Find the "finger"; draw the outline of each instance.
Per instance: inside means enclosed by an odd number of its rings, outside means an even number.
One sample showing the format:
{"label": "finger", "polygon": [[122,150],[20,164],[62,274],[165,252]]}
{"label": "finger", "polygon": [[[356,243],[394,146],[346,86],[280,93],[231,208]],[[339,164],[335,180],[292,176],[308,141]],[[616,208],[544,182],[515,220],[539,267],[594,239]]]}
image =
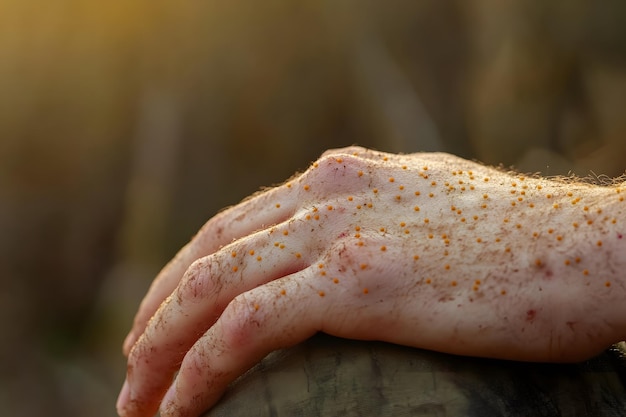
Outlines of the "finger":
{"label": "finger", "polygon": [[321,158],[302,175],[278,188],[267,191],[217,215],[206,224],[196,236],[157,277],[143,301],[135,318],[133,327],[126,339],[123,348],[126,355],[142,333],[148,321],[158,307],[177,285],[184,272],[192,262],[201,257],[211,254],[221,246],[229,243],[233,240],[288,219],[300,207],[315,201],[324,201],[331,197],[364,189],[368,180],[362,172],[371,167],[368,163],[369,158],[380,158],[382,154],[354,147],[334,151],[335,157],[331,156],[332,152]]}
{"label": "finger", "polygon": [[179,251],[175,258],[162,270],[153,282],[147,294],[144,298],[135,317],[133,326],[123,344],[123,351],[126,356],[145,328],[146,324],[166,297],[170,295],[189,266],[196,260],[212,253],[222,246],[242,237],[269,226],[277,224],[289,218],[295,212],[297,199],[293,197],[294,187],[288,182],[282,186],[259,194],[248,200],[220,213],[207,222],[189,244]]}
{"label": "finger", "polygon": [[291,242],[285,243],[280,239],[289,236],[282,233],[289,230],[289,222],[277,228],[259,232],[249,237],[236,242],[209,256],[196,261],[188,270],[175,291],[168,297],[148,324],[143,334],[133,348],[129,356],[127,377],[130,393],[128,401],[132,405],[128,415],[143,415],[154,410],[185,353],[202,334],[214,323],[231,300],[242,293],[269,281],[289,275],[304,268],[311,260],[300,254],[302,249]]}
{"label": "finger", "polygon": [[306,339],[321,329],[322,318],[332,301],[320,295],[328,282],[307,285],[307,281],[315,281],[315,265],[286,278],[272,282],[240,295],[231,302],[215,325],[194,345],[184,358],[177,377],[164,398],[161,409],[161,416],[195,416],[211,406],[218,400],[229,383],[273,350],[294,345]]}

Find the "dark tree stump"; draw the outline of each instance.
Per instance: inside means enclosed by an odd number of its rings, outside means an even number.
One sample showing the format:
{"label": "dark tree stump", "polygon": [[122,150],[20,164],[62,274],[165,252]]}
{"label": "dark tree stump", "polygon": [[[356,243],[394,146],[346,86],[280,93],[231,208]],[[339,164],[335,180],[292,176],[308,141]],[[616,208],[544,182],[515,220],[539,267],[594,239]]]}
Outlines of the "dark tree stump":
{"label": "dark tree stump", "polygon": [[319,334],[302,344],[271,354],[232,384],[223,399],[203,417],[232,416],[244,417],[343,416],[517,416],[609,416],[626,417],[626,361],[619,350],[612,349],[589,361],[579,364],[536,364],[461,357],[383,343],[346,340]]}

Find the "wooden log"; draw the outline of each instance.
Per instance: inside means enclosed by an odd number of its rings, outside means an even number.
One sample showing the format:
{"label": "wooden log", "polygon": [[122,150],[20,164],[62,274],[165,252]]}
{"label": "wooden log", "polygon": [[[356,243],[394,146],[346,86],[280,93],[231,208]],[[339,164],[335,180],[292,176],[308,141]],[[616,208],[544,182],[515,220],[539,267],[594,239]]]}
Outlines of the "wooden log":
{"label": "wooden log", "polygon": [[553,364],[525,363],[455,356],[379,342],[352,341],[319,334],[302,344],[272,353],[232,384],[220,402],[202,417],[235,416],[243,417],[342,416],[523,416],[626,416],[626,360],[619,348],[612,349],[586,362],[577,364]]}

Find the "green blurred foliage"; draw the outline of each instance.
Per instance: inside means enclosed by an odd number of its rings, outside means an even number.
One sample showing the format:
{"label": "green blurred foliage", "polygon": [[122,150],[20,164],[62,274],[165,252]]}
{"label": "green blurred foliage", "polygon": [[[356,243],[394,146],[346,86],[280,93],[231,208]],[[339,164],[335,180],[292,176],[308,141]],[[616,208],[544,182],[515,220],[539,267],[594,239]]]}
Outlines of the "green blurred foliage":
{"label": "green blurred foliage", "polygon": [[125,367],[119,348],[136,307],[155,273],[211,215],[263,186],[277,183],[303,168],[327,148],[358,144],[392,152],[443,151],[547,174],[623,174],[626,154],[626,3],[616,0],[600,3],[581,0],[539,1],[344,1],[186,2],[113,0],[106,2],[4,0],[0,6],[0,321],[4,342],[0,346],[0,410],[11,416],[53,415],[110,416]]}

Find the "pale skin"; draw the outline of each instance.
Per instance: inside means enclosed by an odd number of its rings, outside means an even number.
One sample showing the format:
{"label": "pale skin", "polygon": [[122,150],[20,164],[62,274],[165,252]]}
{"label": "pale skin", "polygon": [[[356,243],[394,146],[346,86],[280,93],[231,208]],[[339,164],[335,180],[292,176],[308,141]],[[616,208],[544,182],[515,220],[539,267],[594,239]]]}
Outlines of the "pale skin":
{"label": "pale skin", "polygon": [[273,350],[296,345],[319,331],[345,338],[382,341],[462,355],[529,361],[571,362],[587,359],[626,337],[626,255],[626,184],[599,186],[578,182],[549,180],[500,171],[444,153],[394,155],[355,147],[328,151],[305,172],[282,185],[260,193],[210,219],[191,242],[161,271],[141,304],[123,348],[128,358],[128,374],[117,405],[121,417],[149,417],[160,408],[161,416],[196,416],[219,400],[228,384]]}

